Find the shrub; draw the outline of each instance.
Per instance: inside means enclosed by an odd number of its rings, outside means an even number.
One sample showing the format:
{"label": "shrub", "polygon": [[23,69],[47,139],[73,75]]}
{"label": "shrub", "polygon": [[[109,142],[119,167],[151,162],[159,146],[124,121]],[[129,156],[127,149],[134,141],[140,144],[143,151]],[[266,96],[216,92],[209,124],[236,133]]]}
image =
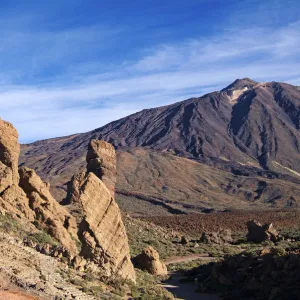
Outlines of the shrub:
{"label": "shrub", "polygon": [[32,233],[27,237],[28,239],[38,244],[41,244],[44,245],[46,244],[55,245],[53,246],[58,245],[58,242],[51,237],[50,235],[43,231],[39,231],[41,232]]}

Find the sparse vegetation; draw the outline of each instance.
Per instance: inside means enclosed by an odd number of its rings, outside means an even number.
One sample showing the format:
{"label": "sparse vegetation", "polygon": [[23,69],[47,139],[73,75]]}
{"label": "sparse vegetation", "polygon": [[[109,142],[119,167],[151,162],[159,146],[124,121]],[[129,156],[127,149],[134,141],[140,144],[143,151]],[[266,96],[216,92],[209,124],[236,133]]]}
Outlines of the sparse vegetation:
{"label": "sparse vegetation", "polygon": [[[152,223],[146,221],[130,218],[124,218],[125,226],[127,230],[131,252],[131,256],[133,257],[141,253],[144,248],[148,246],[151,246],[157,250],[160,255],[160,258],[163,259],[174,256],[183,256],[188,255],[192,253],[208,253],[212,250],[210,246],[202,243],[198,244],[197,240],[199,237],[188,236],[184,237],[190,241],[186,244],[181,244],[181,234],[168,229],[157,226]],[[217,246],[216,249],[218,249],[222,252],[221,247]]]}
{"label": "sparse vegetation", "polygon": [[47,244],[52,245],[58,245],[58,242],[52,237],[47,233],[42,230],[36,230],[32,232],[29,227],[28,228],[29,224],[30,223],[24,224],[24,220],[18,220],[14,218],[9,214],[5,214],[5,215],[0,214],[0,230],[16,237],[22,239],[26,238],[29,241],[31,241],[37,244],[43,245]]}
{"label": "sparse vegetation", "polygon": [[140,270],[136,270],[137,274],[137,284],[138,285],[130,287],[132,288],[132,298],[136,300],[171,300],[175,298],[167,291],[167,290],[160,286],[161,283],[160,280],[149,274]]}
{"label": "sparse vegetation", "polygon": [[45,245],[47,244],[55,246],[59,244],[58,243],[55,239],[45,232],[44,231],[40,231],[35,233],[29,233],[31,234],[27,235],[27,239],[32,241],[36,243],[41,245]]}
{"label": "sparse vegetation", "polygon": [[23,226],[15,219],[10,215],[6,213],[5,215],[1,214],[0,215],[0,230],[4,232],[8,232],[13,235],[17,236],[22,237],[26,235],[26,232]]}

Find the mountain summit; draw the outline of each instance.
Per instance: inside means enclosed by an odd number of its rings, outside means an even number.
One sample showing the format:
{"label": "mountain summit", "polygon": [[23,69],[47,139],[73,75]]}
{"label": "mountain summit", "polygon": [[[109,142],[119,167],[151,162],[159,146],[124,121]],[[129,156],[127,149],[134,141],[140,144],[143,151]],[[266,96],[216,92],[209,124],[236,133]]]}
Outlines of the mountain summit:
{"label": "mountain summit", "polygon": [[222,91],[226,91],[234,89],[242,89],[246,87],[249,89],[249,88],[253,88],[258,82],[255,81],[249,78],[244,78],[242,79],[237,79],[232,83],[223,89]]}

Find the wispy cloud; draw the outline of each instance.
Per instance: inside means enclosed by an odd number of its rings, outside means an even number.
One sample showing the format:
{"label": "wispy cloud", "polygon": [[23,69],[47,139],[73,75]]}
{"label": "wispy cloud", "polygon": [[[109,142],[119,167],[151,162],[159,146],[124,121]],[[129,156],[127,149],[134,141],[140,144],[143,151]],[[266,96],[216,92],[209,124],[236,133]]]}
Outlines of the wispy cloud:
{"label": "wispy cloud", "polygon": [[285,58],[289,60],[294,59],[298,56],[300,44],[300,21],[281,28],[276,30],[268,28],[234,29],[227,30],[221,34],[208,39],[201,38],[197,39],[189,40],[180,44],[170,45],[161,45],[158,49],[154,49],[151,54],[147,55],[135,65],[136,70],[141,71],[158,71],[166,68],[181,69],[185,68],[188,69],[206,66],[210,66],[214,63],[227,64],[232,64],[243,63],[244,59],[247,58],[256,61],[263,59],[276,64],[276,59],[281,58]]}
{"label": "wispy cloud", "polygon": [[[99,127],[109,122],[142,109],[167,104],[222,88],[235,79],[247,76],[259,81],[274,80],[286,81],[300,85],[300,60],[298,53],[300,46],[300,21],[273,29],[267,28],[235,29],[231,28],[208,38],[199,37],[172,43],[155,45],[151,48],[141,49],[136,58],[108,61],[93,56],[107,50],[114,39],[121,39],[122,31],[117,29],[94,27],[85,27],[72,30],[31,32],[26,30],[13,29],[9,34],[0,29],[1,40],[0,55],[4,58],[0,64],[0,95],[1,117],[13,122],[19,131],[22,142],[86,131]],[[48,76],[42,76],[46,71]]]}

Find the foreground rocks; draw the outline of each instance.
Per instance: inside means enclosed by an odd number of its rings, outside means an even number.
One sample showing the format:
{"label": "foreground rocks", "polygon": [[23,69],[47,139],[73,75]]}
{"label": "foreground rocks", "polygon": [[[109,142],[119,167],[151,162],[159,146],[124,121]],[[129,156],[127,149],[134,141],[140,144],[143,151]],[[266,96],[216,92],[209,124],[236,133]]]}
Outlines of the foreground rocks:
{"label": "foreground rocks", "polygon": [[289,300],[294,299],[299,299],[300,288],[299,284],[300,264],[300,255],[299,251],[288,252],[284,255],[279,255],[275,249],[263,255],[254,256],[250,255],[241,255],[229,257],[222,262],[214,264],[211,274],[214,279],[223,286],[227,287],[227,291],[224,299],[283,299]]}
{"label": "foreground rocks", "polygon": [[188,271],[184,272],[185,280],[189,282],[199,282],[197,291],[200,293],[215,293],[220,295],[221,299],[230,300],[280,300],[295,300],[299,299],[300,289],[299,281],[300,267],[300,249],[283,249],[278,247],[276,248],[263,249],[255,253],[251,252],[225,257],[224,260],[207,264],[203,264],[198,267]]}
{"label": "foreground rocks", "polygon": [[65,208],[61,207],[51,195],[49,189],[49,185],[42,181],[35,171],[24,167],[18,168],[18,160],[20,151],[20,147],[18,141],[18,134],[15,128],[8,122],[0,120],[0,189],[2,193],[0,198],[0,202],[2,209],[2,213],[8,213],[17,218],[22,218],[27,220],[34,224],[37,229],[42,229],[60,242],[62,246],[68,250],[70,257],[74,256],[79,252],[76,246],[77,230],[75,219],[67,212]]}
{"label": "foreground rocks", "polygon": [[255,242],[260,243],[264,241],[270,241],[275,242],[279,240],[279,234],[275,228],[273,227],[272,223],[268,224],[261,225],[260,223],[254,220],[247,222],[248,231],[247,236],[247,240],[251,242]]}
{"label": "foreground rocks", "polygon": [[[78,235],[82,245],[80,255],[81,256],[92,261],[101,267],[105,276],[118,276],[135,281],[135,272],[131,262],[127,234],[121,217],[121,213],[117,204],[114,199],[112,191],[108,189],[102,180],[102,175],[107,181],[109,176],[110,183],[115,181],[110,177],[113,176],[112,170],[116,168],[111,165],[116,159],[110,159],[108,164],[103,164],[103,158],[96,156],[105,153],[108,157],[114,154],[110,145],[105,142],[92,140],[89,147],[89,151],[87,157],[87,172],[78,174],[74,176],[70,185],[69,184],[68,201],[69,205],[75,205],[82,212],[77,216],[78,230]],[[99,150],[102,146],[104,150],[103,153]]]}
{"label": "foreground rocks", "polygon": [[3,191],[3,187],[12,185],[18,182],[18,161],[20,150],[20,146],[18,142],[18,134],[16,130],[13,125],[6,121],[0,120],[0,149],[1,181],[1,192]]}
{"label": "foreground rocks", "polygon": [[[0,232],[0,279],[7,278],[8,282],[20,290],[30,292],[37,296],[35,299],[59,299],[70,300],[74,299],[81,300],[94,300],[99,299],[87,294],[82,291],[80,287],[70,282],[66,276],[67,272],[72,272],[72,279],[79,277],[71,270],[69,270],[67,265],[52,257],[44,255],[44,251],[37,251],[33,248],[24,246],[18,239],[12,237],[7,234]],[[4,292],[0,297],[1,300],[6,300],[10,299]],[[17,294],[15,300],[23,299],[18,296]],[[0,286],[0,289],[6,289],[11,287],[4,287]]]}
{"label": "foreground rocks", "polygon": [[16,130],[13,125],[6,121],[0,120],[0,194],[1,192],[0,201],[0,205],[1,213],[4,214],[8,211],[13,213],[20,218],[24,217],[32,221],[34,217],[33,213],[29,207],[29,201],[24,192],[19,186],[18,161],[20,150],[20,146],[18,142],[18,134]]}
{"label": "foreground rocks", "polygon": [[0,120],[0,211],[3,215],[7,213],[16,218],[26,219],[31,227],[45,231],[59,242],[62,250],[46,248],[39,249],[35,247],[37,251],[49,255],[66,257],[78,267],[84,270],[85,266],[93,266],[94,271],[100,271],[105,276],[111,278],[121,278],[135,281],[135,272],[130,257],[127,235],[122,220],[120,210],[114,199],[114,192],[116,161],[114,148],[107,142],[91,140],[87,157],[87,172],[75,175],[70,186],[67,204],[72,204],[77,209],[77,214],[73,215],[68,211],[69,206],[62,206],[51,196],[49,184],[43,182],[34,170],[24,167],[18,168],[18,160],[20,149],[18,141],[18,133],[10,123]]}
{"label": "foreground rocks", "polygon": [[168,273],[166,265],[162,262],[160,260],[158,252],[153,248],[150,246],[144,249],[141,254],[137,255],[133,260],[135,266],[140,269],[146,271],[151,274],[156,275],[167,275]]}
{"label": "foreground rocks", "polygon": [[77,228],[75,218],[70,215],[70,213],[55,200],[50,193],[48,184],[43,182],[34,170],[24,167],[19,168],[20,180],[20,186],[25,192],[29,200],[30,207],[35,214],[35,223],[44,230],[60,242],[70,253],[73,257],[77,254],[78,250],[76,246],[77,234]]}

